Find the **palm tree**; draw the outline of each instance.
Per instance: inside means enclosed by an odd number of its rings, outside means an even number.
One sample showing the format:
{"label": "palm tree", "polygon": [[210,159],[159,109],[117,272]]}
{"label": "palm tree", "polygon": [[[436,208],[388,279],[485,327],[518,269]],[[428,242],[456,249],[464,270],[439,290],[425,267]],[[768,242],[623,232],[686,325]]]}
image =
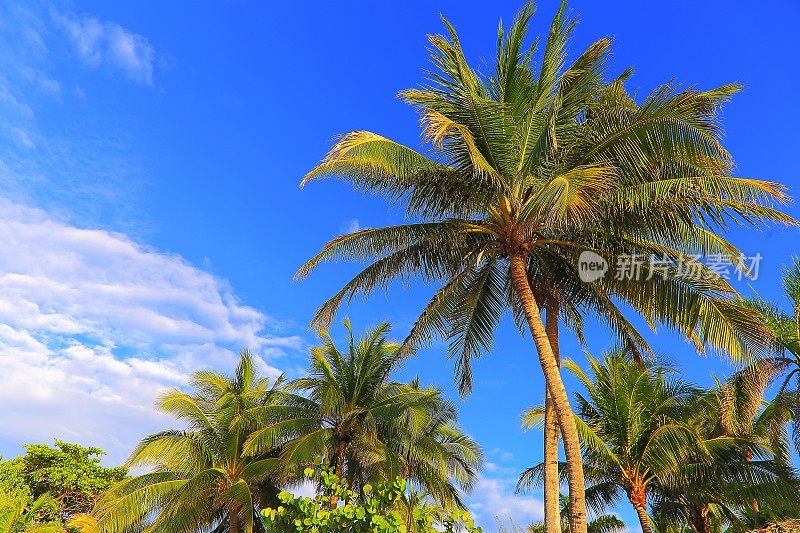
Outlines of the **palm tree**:
{"label": "palm tree", "polygon": [[800,453],[800,259],[794,259],[792,264],[783,271],[783,285],[784,293],[790,304],[789,312],[761,298],[750,299],[748,305],[766,318],[766,323],[774,341],[771,354],[763,359],[763,364],[772,368],[764,370],[770,374],[782,375],[782,382],[776,394],[776,402],[786,407],[793,421],[793,438],[796,448]]}
{"label": "palm tree", "polygon": [[[457,423],[457,408],[452,402],[443,398],[441,390],[437,390],[427,406],[428,411],[417,431],[408,431],[405,425],[399,426],[400,432],[388,440],[393,450],[401,459],[403,477],[410,482],[410,491],[419,494],[425,494],[446,507],[453,505],[467,509],[454,482],[462,492],[471,492],[484,459],[480,445],[462,430]],[[419,379],[414,379],[410,385],[413,390],[420,390]]]}
{"label": "palm tree", "polygon": [[[466,394],[471,388],[471,360],[491,347],[494,328],[509,306],[519,325],[532,335],[562,436],[569,469],[572,527],[576,533],[586,532],[579,438],[559,369],[554,338],[548,338],[541,311],[546,309],[557,331],[559,316],[578,327],[588,311],[608,322],[626,343],[646,351],[645,342],[624,317],[615,300],[622,300],[653,323],[664,322],[694,339],[699,346],[714,345],[734,355],[764,334],[758,321],[741,311],[735,291],[715,273],[688,258],[690,252],[721,253],[738,258],[738,250],[717,234],[732,220],[754,223],[766,220],[794,221],[769,205],[787,200],[781,185],[730,176],[731,158],[720,142],[715,109],[739,89],[734,84],[703,92],[669,85],[658,88],[639,105],[623,90],[627,73],[610,83],[602,81],[610,40],[599,39],[566,69],[566,43],[575,23],[561,6],[551,26],[538,69],[533,68],[534,47],[523,46],[533,7],[525,5],[507,34],[501,27],[496,62],[488,75],[481,75],[469,66],[454,28],[445,20],[448,36],[431,36],[433,70],[428,88],[402,92],[403,99],[421,110],[425,139],[432,145],[431,158],[372,132],[358,131],[345,135],[303,182],[331,176],[345,178],[364,191],[382,194],[405,206],[412,223],[358,231],[334,239],[297,271],[302,278],[324,261],[344,259],[372,262],[319,309],[313,321],[325,327],[343,301],[415,276],[443,282],[406,339],[404,354],[440,335],[449,339],[461,391]],[[577,268],[579,253],[590,249],[610,261],[619,256],[653,255],[700,269],[700,276],[688,277],[678,268],[650,269],[644,279],[606,278],[597,283],[582,283]],[[553,458],[552,430],[547,448]]]}
{"label": "palm tree", "polygon": [[687,524],[697,533],[707,533],[726,524],[735,532],[760,527],[762,511],[772,518],[786,517],[786,512],[797,509],[797,477],[791,465],[786,411],[781,405],[764,401],[764,393],[774,377],[774,369],[762,360],[757,360],[701,395],[687,422],[707,445],[714,445],[713,461],[708,461],[702,455],[690,454],[682,466],[662,484],[661,491],[653,505],[653,513],[658,523]]}
{"label": "palm tree", "polygon": [[593,374],[591,378],[571,361],[566,363],[567,368],[581,381],[589,395],[576,394],[580,421],[578,425],[584,446],[586,461],[610,491],[622,489],[638,515],[643,532],[649,533],[653,531],[648,515],[648,497],[657,492],[660,485],[666,477],[675,472],[700,444],[686,421],[698,391],[686,382],[670,377],[668,369],[663,367],[649,368],[635,362],[623,351],[612,351],[600,362],[588,357]]}
{"label": "palm tree", "polygon": [[133,451],[127,463],[129,468],[149,468],[150,472],[122,481],[103,496],[92,513],[102,533],[123,533],[132,528],[146,532],[168,531],[189,533],[202,530],[217,533],[251,533],[261,530],[259,510],[263,505],[273,503],[278,479],[278,462],[272,449],[257,455],[245,455],[242,448],[252,432],[242,415],[251,409],[269,404],[281,397],[282,380],[272,381],[257,374],[253,357],[246,349],[241,354],[235,374],[230,377],[216,372],[202,371],[195,373],[191,379],[192,393],[173,390],[163,394],[157,408],[188,424],[188,430],[168,430],[148,436]]}
{"label": "palm tree", "polygon": [[[281,446],[280,463],[291,471],[301,470],[321,455],[339,476],[360,487],[376,479],[393,479],[400,474],[445,505],[463,505],[451,479],[467,490],[473,483],[482,460],[480,447],[455,426],[455,410],[442,399],[440,390],[420,388],[418,382],[407,384],[390,381],[390,375],[399,362],[400,345],[388,341],[389,324],[383,323],[356,341],[349,321],[344,321],[348,334],[348,350],[343,354],[326,330],[321,331],[322,345],[313,348],[310,375],[290,382],[281,404],[254,409],[249,415],[263,426],[252,434],[245,445],[248,453],[260,453]],[[331,506],[337,506],[338,497],[332,495]]]}

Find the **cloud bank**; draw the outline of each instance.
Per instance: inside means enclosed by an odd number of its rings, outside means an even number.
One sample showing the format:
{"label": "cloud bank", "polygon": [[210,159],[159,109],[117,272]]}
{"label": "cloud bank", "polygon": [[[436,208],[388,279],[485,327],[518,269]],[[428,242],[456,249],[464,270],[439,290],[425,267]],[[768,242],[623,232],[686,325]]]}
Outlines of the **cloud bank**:
{"label": "cloud bank", "polygon": [[170,422],[152,410],[154,399],[164,388],[182,385],[191,371],[205,367],[232,370],[238,350],[246,346],[261,356],[262,371],[275,375],[279,372],[264,360],[305,347],[302,337],[267,333],[282,330],[276,322],[259,311],[241,303],[227,283],[189,264],[180,257],[149,250],[121,234],[76,228],[41,211],[0,200],[0,405],[0,440],[7,442],[50,441],[54,436],[107,448],[118,461],[145,433],[169,426]]}

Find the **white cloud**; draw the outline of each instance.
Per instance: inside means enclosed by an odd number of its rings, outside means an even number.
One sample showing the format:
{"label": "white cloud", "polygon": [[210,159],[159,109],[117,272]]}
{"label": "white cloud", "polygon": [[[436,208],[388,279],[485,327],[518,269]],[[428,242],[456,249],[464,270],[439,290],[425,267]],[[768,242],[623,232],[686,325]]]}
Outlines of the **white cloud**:
{"label": "white cloud", "polygon": [[141,35],[132,32],[113,22],[99,20],[93,17],[54,13],[53,17],[71,41],[81,59],[87,64],[96,68],[104,64],[123,72],[130,80],[148,85],[152,84],[153,66],[155,51],[147,39]]}
{"label": "white cloud", "polygon": [[[231,371],[239,349],[247,347],[264,357],[305,349],[302,337],[267,333],[277,323],[256,309],[242,304],[227,283],[187,263],[182,258],[149,250],[121,234],[76,228],[42,211],[0,200],[0,405],[0,441],[16,445],[24,441],[48,441],[56,437],[107,447],[113,458],[119,461],[144,434],[175,425],[152,410],[154,399],[163,388],[183,385],[188,374],[197,368],[210,367]],[[262,358],[259,363],[263,370],[274,375],[279,372]]]}
{"label": "white cloud", "polygon": [[541,499],[514,494],[514,480],[481,477],[468,499],[468,507],[476,520],[485,530],[492,527],[499,521],[507,525],[511,520],[516,526],[525,527],[531,523],[543,520],[544,514],[544,507]]}
{"label": "white cloud", "polygon": [[358,219],[352,219],[347,221],[341,225],[340,230],[343,234],[353,233],[362,229],[362,228]]}

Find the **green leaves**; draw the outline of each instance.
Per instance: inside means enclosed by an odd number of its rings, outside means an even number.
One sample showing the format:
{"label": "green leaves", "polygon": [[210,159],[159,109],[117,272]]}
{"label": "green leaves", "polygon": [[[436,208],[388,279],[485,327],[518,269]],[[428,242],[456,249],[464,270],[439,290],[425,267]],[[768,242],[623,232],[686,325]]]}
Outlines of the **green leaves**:
{"label": "green leaves", "polygon": [[[284,491],[279,496],[281,505],[264,509],[261,513],[268,532],[286,531],[330,533],[427,533],[464,531],[468,533],[480,533],[481,529],[475,526],[469,514],[457,509],[444,513],[429,508],[428,504],[416,505],[410,508],[406,504],[407,483],[401,476],[390,482],[384,481],[373,487],[367,483],[359,493],[350,489],[347,482],[330,470],[307,468],[305,472],[307,478],[319,480],[320,490],[316,498],[296,497]],[[344,503],[332,509],[329,504],[333,496]]]}
{"label": "green leaves", "polygon": [[96,524],[88,521],[85,527],[105,533],[121,533],[133,530],[189,533],[214,528],[220,523],[235,520],[243,533],[252,533],[259,517],[256,510],[283,475],[273,449],[245,455],[244,444],[256,429],[254,423],[260,419],[251,412],[258,413],[284,396],[281,379],[271,385],[266,379],[258,376],[250,353],[244,350],[233,376],[204,371],[196,373],[189,382],[195,387],[191,393],[175,390],[167,392],[159,401],[159,407],[176,418],[188,422],[188,431],[165,431],[146,437],[133,452],[128,462],[132,466],[149,468],[150,472],[126,480],[111,487],[96,504],[90,516]]}

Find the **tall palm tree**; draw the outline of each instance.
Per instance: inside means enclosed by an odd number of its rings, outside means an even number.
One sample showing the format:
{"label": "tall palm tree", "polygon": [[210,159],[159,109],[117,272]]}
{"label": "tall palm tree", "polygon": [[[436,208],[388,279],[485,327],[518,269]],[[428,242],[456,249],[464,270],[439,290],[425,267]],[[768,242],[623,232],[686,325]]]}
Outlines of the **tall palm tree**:
{"label": "tall palm tree", "polygon": [[148,468],[150,472],[122,481],[103,496],[92,513],[102,533],[121,533],[133,530],[148,532],[170,531],[174,533],[204,531],[219,533],[251,533],[261,531],[260,508],[273,502],[276,491],[278,461],[270,450],[258,455],[243,454],[244,445],[252,431],[242,420],[242,415],[253,408],[270,404],[281,396],[281,379],[274,382],[257,374],[253,357],[246,349],[242,354],[233,377],[210,371],[196,372],[191,379],[192,393],[173,390],[166,393],[158,401],[158,409],[188,424],[188,430],[169,430],[151,435],[143,440],[132,453],[127,463],[130,468]]}
{"label": "tall palm tree", "polygon": [[[622,86],[629,72],[608,83],[603,78],[610,40],[598,40],[566,68],[566,43],[575,23],[561,6],[553,22],[537,69],[532,65],[535,46],[525,49],[524,42],[533,7],[527,4],[508,32],[499,31],[497,59],[488,75],[481,75],[469,66],[454,28],[445,20],[448,36],[431,35],[433,68],[427,88],[404,91],[401,98],[420,109],[425,140],[431,144],[430,157],[372,132],[358,131],[345,135],[302,183],[335,175],[365,191],[382,194],[406,207],[410,224],[356,231],[333,240],[297,271],[301,279],[324,261],[346,259],[372,262],[319,309],[313,322],[325,326],[343,301],[415,276],[443,282],[404,342],[407,352],[439,335],[449,339],[461,391],[469,392],[472,375],[469,361],[491,346],[494,329],[506,307],[533,337],[550,399],[562,433],[569,470],[571,521],[575,533],[586,532],[579,438],[553,344],[542,321],[542,308],[577,325],[587,312],[606,320],[628,344],[641,348],[646,344],[618,309],[621,299],[653,323],[664,322],[694,339],[699,346],[714,345],[734,354],[763,333],[757,319],[741,312],[734,289],[717,275],[687,257],[691,252],[719,253],[739,257],[739,251],[717,233],[733,220],[755,223],[766,220],[794,221],[769,205],[787,200],[779,184],[730,177],[731,158],[720,142],[716,109],[739,89],[734,84],[703,92],[671,85],[660,87],[638,105]],[[607,277],[596,283],[582,283],[577,267],[579,254],[590,249],[612,262],[620,255],[653,255],[700,269],[698,277],[684,276],[680,268],[650,269],[642,279]]]}
{"label": "tall palm tree", "polygon": [[[463,488],[470,488],[482,461],[481,449],[455,425],[455,411],[442,399],[440,391],[420,388],[418,383],[406,384],[390,381],[391,374],[398,364],[400,345],[388,341],[389,323],[381,324],[356,341],[349,321],[344,321],[348,334],[348,350],[342,354],[327,331],[321,331],[322,345],[313,348],[310,375],[290,382],[281,404],[254,409],[250,415],[262,425],[250,436],[245,446],[248,453],[262,453],[280,446],[280,461],[284,468],[299,470],[313,462],[317,456],[323,456],[338,475],[359,487],[376,478],[391,479],[403,475],[444,504],[462,504],[450,480],[459,482]],[[332,496],[331,505],[336,506],[339,498]]]}

